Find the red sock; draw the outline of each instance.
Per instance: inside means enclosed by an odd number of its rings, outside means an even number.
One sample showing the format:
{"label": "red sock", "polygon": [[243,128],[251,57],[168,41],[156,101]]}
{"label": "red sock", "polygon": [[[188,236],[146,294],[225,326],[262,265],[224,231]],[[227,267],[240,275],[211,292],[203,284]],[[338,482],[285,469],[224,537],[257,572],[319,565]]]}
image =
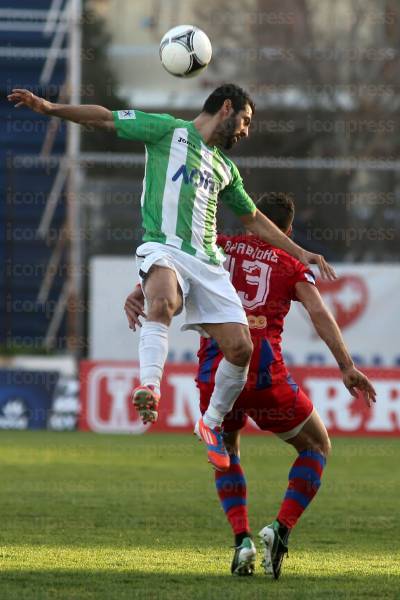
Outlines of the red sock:
{"label": "red sock", "polygon": [[289,473],[289,484],[277,518],[279,522],[289,528],[293,528],[299,518],[316,494],[320,486],[320,480],[326,461],[325,457],[321,454],[310,450],[305,450],[299,454],[292,467]]}
{"label": "red sock", "polygon": [[243,471],[240,464],[240,459],[235,455],[230,455],[230,467],[228,471],[223,472],[215,471],[215,481],[218,495],[223,509],[235,535],[244,532],[249,532],[249,526],[247,508],[247,493],[246,482]]}

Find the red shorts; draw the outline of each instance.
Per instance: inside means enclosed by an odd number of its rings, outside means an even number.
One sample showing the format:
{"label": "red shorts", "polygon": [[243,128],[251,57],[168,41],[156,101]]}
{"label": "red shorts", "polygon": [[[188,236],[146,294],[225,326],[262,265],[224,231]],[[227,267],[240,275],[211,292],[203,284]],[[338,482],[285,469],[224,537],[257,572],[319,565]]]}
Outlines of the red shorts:
{"label": "red shorts", "polygon": [[[232,410],[226,416],[223,423],[223,427],[226,432],[231,432],[243,428],[246,424],[248,417],[252,418],[261,430],[267,430],[279,434],[285,439],[284,433],[291,433],[309,418],[313,410],[313,404],[307,396],[298,386],[283,381],[261,390],[251,390],[244,389],[237,400]],[[200,409],[203,415],[208,406],[214,386],[206,383],[199,383],[200,397]],[[299,433],[295,431],[293,435]]]}

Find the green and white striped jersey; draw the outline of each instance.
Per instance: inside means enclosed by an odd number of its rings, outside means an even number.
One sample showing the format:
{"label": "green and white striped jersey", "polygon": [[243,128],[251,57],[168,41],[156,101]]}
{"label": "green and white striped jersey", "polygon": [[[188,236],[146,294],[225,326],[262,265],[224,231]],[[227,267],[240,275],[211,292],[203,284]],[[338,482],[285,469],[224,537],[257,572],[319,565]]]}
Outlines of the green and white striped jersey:
{"label": "green and white striped jersey", "polygon": [[193,122],[178,119],[166,114],[150,114],[135,110],[113,111],[116,130],[119,137],[143,141],[146,149],[146,162],[141,205],[143,224],[145,231],[143,241],[153,241],[171,245],[208,262],[220,264],[224,258],[216,243],[216,215],[218,196],[238,215],[253,213],[256,209],[255,205],[243,188],[243,183],[237,168],[218,148],[206,145]]}

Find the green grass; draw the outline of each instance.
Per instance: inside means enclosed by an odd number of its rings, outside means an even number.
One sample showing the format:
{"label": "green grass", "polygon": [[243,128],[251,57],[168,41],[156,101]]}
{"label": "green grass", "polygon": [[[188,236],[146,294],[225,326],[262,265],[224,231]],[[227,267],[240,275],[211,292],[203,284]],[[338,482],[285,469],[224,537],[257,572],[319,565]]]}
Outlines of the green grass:
{"label": "green grass", "polygon": [[[334,439],[332,456],[319,494],[292,534],[289,557],[285,562],[281,580],[275,583],[264,576],[259,565],[254,578],[233,578],[229,573],[232,537],[214,491],[212,471],[205,461],[204,449],[190,435],[104,436],[82,433],[2,432],[0,436],[1,485],[0,490],[0,598],[6,600],[44,599],[92,600],[147,600],[182,599],[238,600],[330,598],[341,599],[376,598],[400,599],[400,559],[399,472],[400,452],[398,440],[372,439]],[[242,460],[248,479],[250,516],[255,532],[274,518],[285,488],[288,469],[294,457],[292,449],[273,437],[243,437]]]}

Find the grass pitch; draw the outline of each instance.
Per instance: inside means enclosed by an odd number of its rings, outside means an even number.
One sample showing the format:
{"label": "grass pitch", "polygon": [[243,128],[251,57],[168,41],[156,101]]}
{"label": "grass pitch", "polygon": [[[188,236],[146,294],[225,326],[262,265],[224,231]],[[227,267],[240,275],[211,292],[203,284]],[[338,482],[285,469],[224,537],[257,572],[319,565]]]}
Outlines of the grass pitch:
{"label": "grass pitch", "polygon": [[[281,579],[275,583],[264,576],[258,563],[254,578],[235,578],[230,575],[232,537],[214,490],[212,471],[206,462],[204,448],[189,435],[101,436],[86,433],[0,432],[1,469],[0,600],[51,599],[82,600],[154,600],[177,599],[238,600],[330,598],[340,599],[377,598],[400,599],[400,554],[399,473],[400,449],[398,439],[333,439],[333,454],[326,470],[320,492],[293,532]],[[272,437],[243,437],[242,462],[247,475],[251,524],[255,533],[275,516],[286,485],[288,469],[295,455],[291,447]]]}

